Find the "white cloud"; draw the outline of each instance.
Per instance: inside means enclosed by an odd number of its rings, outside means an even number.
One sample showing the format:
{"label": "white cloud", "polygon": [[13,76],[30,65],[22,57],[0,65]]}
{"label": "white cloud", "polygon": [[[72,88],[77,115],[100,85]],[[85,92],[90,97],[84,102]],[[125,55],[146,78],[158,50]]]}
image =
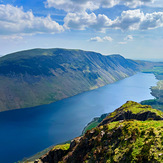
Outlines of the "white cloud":
{"label": "white cloud", "polygon": [[123,11],[121,15],[122,16],[117,17],[113,22],[112,24],[112,28],[120,29],[125,30],[134,30],[138,29],[140,24],[141,20],[142,19],[144,18],[144,14],[142,11],[141,13],[139,9],[137,10],[131,10]]}
{"label": "white cloud", "polygon": [[113,40],[110,36],[106,36],[102,38],[98,36],[96,37],[94,37],[90,39],[90,41],[101,42],[107,41],[112,42]]}
{"label": "white cloud", "polygon": [[64,27],[68,29],[84,30],[88,28],[91,28],[97,31],[100,31],[105,32],[105,30],[110,29],[120,29],[124,31],[127,30],[147,30],[156,28],[163,27],[163,12],[159,12],[149,13],[145,14],[138,9],[136,10],[131,10],[123,11],[121,15],[114,20],[109,19],[106,15],[100,15],[102,14],[97,15],[97,16],[93,13],[88,14],[87,12],[77,13],[68,13],[66,17],[64,19]]}
{"label": "white cloud", "polygon": [[148,5],[153,4],[155,0],[121,0],[121,4],[123,4],[132,8],[136,8],[137,6]]}
{"label": "white cloud", "polygon": [[97,36],[98,37],[94,37],[90,39],[90,41],[101,42],[103,42],[103,39],[102,38]]}
{"label": "white cloud", "polygon": [[24,12],[22,6],[21,8],[15,7],[11,5],[0,5],[0,35],[4,35],[22,33],[30,34],[33,33],[33,34],[38,33],[56,33],[61,32],[65,29],[63,27],[56,22],[52,20],[50,16],[45,17],[35,17],[32,12],[33,11]]}
{"label": "white cloud", "polygon": [[147,13],[142,19],[141,24],[140,22],[140,27],[138,27],[142,30],[153,29],[159,27],[163,27],[163,12],[155,12],[151,14]]}
{"label": "white cloud", "polygon": [[129,35],[125,37],[124,40],[127,41],[132,41],[133,40],[133,36],[131,35]]}
{"label": "white cloud", "polygon": [[99,9],[100,7],[105,8],[109,8],[114,7],[114,6],[119,4],[121,0],[100,0],[102,1],[99,0]]}
{"label": "white cloud", "polygon": [[81,13],[68,13],[64,19],[64,27],[68,29],[70,28],[71,29],[84,30],[88,27],[89,27],[97,22],[97,18],[95,14],[93,13],[89,14],[85,12]]}
{"label": "white cloud", "polygon": [[84,12],[80,13],[68,13],[66,17],[64,19],[64,27],[68,29],[85,30],[87,28],[92,28],[98,31],[100,31],[104,32],[107,27],[111,25],[112,22],[111,19],[110,19],[105,15],[101,15],[100,13],[97,17],[94,13],[88,14],[87,12]]}
{"label": "white cloud", "polygon": [[23,36],[19,35],[2,35],[1,38],[5,40],[22,40],[23,38]]}
{"label": "white cloud", "polygon": [[110,36],[106,36],[102,38],[104,39],[103,40],[109,41],[112,42],[113,40]]}
{"label": "white cloud", "polygon": [[45,6],[49,8],[52,7],[63,10],[67,12],[80,12],[88,10],[90,10],[92,11],[97,9],[101,7],[104,8],[110,8],[116,5],[121,4],[119,5],[124,5],[128,6],[132,8],[134,8],[138,6],[145,5],[153,4],[154,0],[57,0],[48,0],[45,2]]}
{"label": "white cloud", "polygon": [[131,35],[127,35],[124,39],[124,41],[120,42],[117,43],[123,45],[124,45],[128,43],[128,42],[133,40],[133,36]]}
{"label": "white cloud", "polygon": [[152,29],[156,28],[161,27],[163,26],[163,12],[159,12],[149,13],[145,14],[138,9],[137,10],[133,10],[123,11],[120,17],[116,18],[113,22],[112,27],[115,28],[125,30],[145,30]]}
{"label": "white cloud", "polygon": [[[108,29],[112,29],[131,30],[145,30],[152,29],[160,27],[163,27],[163,12],[159,12],[149,13],[145,14],[138,9],[136,10],[131,10],[123,11],[121,15],[115,19],[112,20],[104,14],[100,14],[96,15],[95,13],[87,13],[86,11],[75,13],[69,13],[65,16],[64,21],[64,26],[60,25],[55,21],[52,20],[50,16],[44,17],[38,17],[33,15],[32,11],[24,12],[23,8],[15,7],[11,5],[0,5],[0,35],[12,35],[15,37],[16,34],[23,34],[49,33],[57,33],[62,32],[66,29],[84,30],[88,28],[93,29],[97,31],[104,32]],[[57,1],[55,2],[61,4],[65,2],[65,0]],[[83,0],[81,4],[85,4],[89,0]],[[74,0],[76,4],[80,0],[76,1]],[[104,0],[102,0],[104,5]],[[128,0],[123,0],[126,2]],[[144,1],[146,0],[141,0]],[[105,38],[108,39],[110,38]]]}
{"label": "white cloud", "polygon": [[98,5],[97,0],[71,0],[48,0],[45,2],[45,6],[49,8],[52,7],[57,8],[55,9],[59,9],[69,12],[77,12],[84,11],[88,9],[90,10],[94,10],[99,8],[99,3]]}

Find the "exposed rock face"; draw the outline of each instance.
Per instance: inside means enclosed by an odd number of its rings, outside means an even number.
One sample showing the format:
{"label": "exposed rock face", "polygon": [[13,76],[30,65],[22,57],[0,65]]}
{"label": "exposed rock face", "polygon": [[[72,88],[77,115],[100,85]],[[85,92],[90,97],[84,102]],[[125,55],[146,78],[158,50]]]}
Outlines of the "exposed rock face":
{"label": "exposed rock face", "polygon": [[[116,110],[112,113],[107,116],[99,125],[100,126],[105,124],[108,123],[116,121],[125,120],[133,120],[131,119],[143,121],[150,119],[155,120],[163,120],[163,114],[157,114],[156,110],[154,109],[152,109],[152,107],[148,105],[142,105],[138,103],[132,101],[128,101],[128,102]],[[139,108],[139,110],[136,109]]]}
{"label": "exposed rock face", "polygon": [[69,156],[72,155],[74,149],[76,149],[77,145],[80,143],[81,137],[78,137],[72,140],[70,146],[69,144],[69,148],[65,149],[67,148],[63,148],[65,147],[65,144],[61,145],[55,147],[46,154],[44,155],[39,159],[34,162],[35,163],[57,163],[62,160],[63,160],[64,157],[64,160],[68,159]]}
{"label": "exposed rock face", "polygon": [[[142,163],[149,162],[155,162],[159,163],[163,162],[163,126],[163,122],[162,120],[163,116],[163,112],[153,109],[149,106],[144,106],[139,104],[135,102],[129,101],[121,107],[116,110],[111,114],[97,127],[91,130],[87,131],[85,135],[77,138],[71,141],[70,147],[66,151],[62,151],[60,155],[59,152],[61,150],[52,150],[46,155],[40,158],[37,162],[49,163],[59,161],[57,162],[70,163],[96,162],[103,163],[108,162],[112,163],[117,162],[123,163],[138,162]],[[133,119],[137,117],[137,120]]]}
{"label": "exposed rock face", "polygon": [[58,163],[61,159],[61,158],[67,154],[67,151],[65,150],[59,149],[54,150],[48,151],[50,152],[46,155],[42,157],[41,161],[43,162],[54,163]]}
{"label": "exposed rock face", "polygon": [[58,163],[68,152],[72,147],[68,144],[62,144],[64,145],[60,145],[56,146],[46,154],[44,155],[39,159],[34,162],[35,163],[43,163],[41,162],[48,163]]}

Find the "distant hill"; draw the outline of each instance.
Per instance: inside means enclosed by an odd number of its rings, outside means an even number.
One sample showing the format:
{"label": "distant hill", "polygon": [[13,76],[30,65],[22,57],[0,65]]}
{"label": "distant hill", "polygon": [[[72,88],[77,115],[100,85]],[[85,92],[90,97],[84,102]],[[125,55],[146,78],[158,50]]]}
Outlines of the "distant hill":
{"label": "distant hill", "polygon": [[0,58],[0,111],[4,111],[9,110],[34,106],[51,103],[77,94],[86,91],[94,89],[116,81],[132,75],[139,71],[144,67],[150,68],[154,65],[150,62],[136,61],[126,59],[120,55],[116,55],[104,56],[98,53],[86,51],[79,50],[63,49],[34,49],[30,50],[22,51],[7,55]]}
{"label": "distant hill", "polygon": [[156,98],[154,99],[146,100],[141,102],[141,104],[151,105],[153,108],[158,109],[163,111],[163,66],[156,66],[152,69],[145,70],[143,71],[147,73],[151,73],[155,74],[156,78],[159,80],[157,84],[157,86],[152,86],[151,89],[151,94]]}
{"label": "distant hill", "polygon": [[47,153],[35,161],[35,163],[48,163],[52,162],[77,163],[89,162],[112,163],[132,163],[130,162],[139,163],[154,163],[152,162],[162,163],[163,161],[163,112],[151,108],[151,106],[146,105],[142,105],[133,101],[129,101],[108,115],[100,124],[99,126],[88,131],[82,136],[74,139],[70,143],[55,146]]}

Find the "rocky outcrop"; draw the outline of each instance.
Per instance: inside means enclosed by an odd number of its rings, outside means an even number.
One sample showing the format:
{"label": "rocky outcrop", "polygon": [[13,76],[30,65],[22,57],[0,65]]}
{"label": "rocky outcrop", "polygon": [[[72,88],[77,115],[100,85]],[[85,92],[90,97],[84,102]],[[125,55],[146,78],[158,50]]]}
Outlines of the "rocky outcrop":
{"label": "rocky outcrop", "polygon": [[63,151],[63,146],[57,149],[55,148],[35,162],[36,163],[53,163],[57,162],[68,163],[74,163],[93,162],[102,163],[107,162],[114,163],[127,163],[134,162],[138,163],[151,162],[155,162],[159,163],[163,162],[163,134],[163,122],[162,120],[163,116],[163,112],[153,109],[149,106],[144,106],[132,101],[128,101],[128,102],[116,110],[112,113],[97,127],[93,129],[88,131],[81,137],[76,138],[72,140],[69,146],[66,151]]}
{"label": "rocky outcrop", "polygon": [[[150,119],[155,120],[163,120],[163,116],[162,112],[154,109],[152,109],[152,107],[148,105],[142,105],[138,103],[132,101],[125,102],[127,103],[123,105],[112,113],[107,116],[99,125],[100,126],[105,124],[108,123],[116,121],[125,120],[133,120],[131,119],[143,121]],[[136,109],[138,108],[139,110]]]}
{"label": "rocky outcrop", "polygon": [[41,159],[34,162],[37,163],[42,162],[47,163],[45,162],[50,163],[57,163],[62,160],[60,159],[68,153],[68,151],[67,150],[57,149],[49,151],[46,155],[45,155],[40,158]]}
{"label": "rocky outcrop", "polygon": [[72,155],[74,150],[75,150],[81,139],[81,137],[76,137],[78,138],[73,139],[68,147],[69,148],[64,148],[65,144],[61,145],[59,145],[55,147],[46,154],[42,156],[42,157],[35,161],[34,163],[57,163],[62,160],[63,160],[64,157],[64,160],[68,159],[69,156]]}

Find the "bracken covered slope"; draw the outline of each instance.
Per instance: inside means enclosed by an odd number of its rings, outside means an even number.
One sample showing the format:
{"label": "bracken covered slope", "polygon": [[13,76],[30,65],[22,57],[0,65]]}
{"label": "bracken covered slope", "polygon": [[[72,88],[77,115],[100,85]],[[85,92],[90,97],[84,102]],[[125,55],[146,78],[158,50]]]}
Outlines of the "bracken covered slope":
{"label": "bracken covered slope", "polygon": [[[35,163],[55,163],[59,162],[72,163],[93,162],[106,163],[129,163],[133,162],[146,163],[146,162],[153,163],[159,163],[163,162],[163,122],[162,120],[163,116],[163,112],[153,109],[149,106],[143,106],[135,102],[129,101],[121,107],[111,114],[97,127],[91,130],[86,132],[84,136],[76,138],[72,140],[70,145],[68,144],[59,145],[55,147],[45,155],[40,158],[40,159],[35,161]],[[143,118],[145,117],[141,115],[148,112],[149,117]],[[116,119],[121,115],[125,118],[120,120]],[[129,112],[127,119],[123,114]],[[105,121],[107,118],[109,121]],[[107,123],[103,123],[104,121]]]}
{"label": "bracken covered slope", "polygon": [[144,66],[151,67],[152,64],[148,64],[143,62],[137,62],[127,59],[126,59],[119,55],[104,56],[98,53],[79,50],[55,49],[33,49],[10,54],[0,58],[0,111],[29,107],[46,104],[72,96],[82,92],[94,89],[116,81],[132,75],[138,71]]}

